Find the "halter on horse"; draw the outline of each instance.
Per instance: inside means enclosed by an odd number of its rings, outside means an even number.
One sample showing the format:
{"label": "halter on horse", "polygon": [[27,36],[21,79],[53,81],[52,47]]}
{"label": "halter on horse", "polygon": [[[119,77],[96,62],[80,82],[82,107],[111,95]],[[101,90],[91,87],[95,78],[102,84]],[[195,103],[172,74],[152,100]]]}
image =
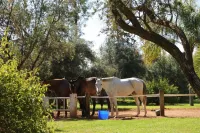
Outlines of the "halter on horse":
{"label": "halter on horse", "polygon": [[[98,93],[104,88],[110,98],[111,110],[111,116],[113,117],[113,110],[114,106],[116,110],[116,118],[118,115],[117,100],[115,96],[120,96],[137,95],[145,95],[146,93],[146,86],[143,80],[136,78],[132,78],[120,79],[116,77],[111,77],[107,78],[97,79],[96,84],[97,91]],[[147,113],[146,108],[146,104],[147,100],[146,96],[141,96],[139,97],[143,104],[145,112],[145,116],[144,114],[145,117]],[[134,97],[137,107],[137,117],[140,113],[140,103],[138,97]]]}

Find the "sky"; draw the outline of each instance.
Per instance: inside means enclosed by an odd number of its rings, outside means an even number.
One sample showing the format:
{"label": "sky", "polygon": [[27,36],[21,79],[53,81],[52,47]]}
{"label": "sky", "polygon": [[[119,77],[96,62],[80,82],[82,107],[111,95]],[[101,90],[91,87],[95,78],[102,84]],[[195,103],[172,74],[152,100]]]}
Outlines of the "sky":
{"label": "sky", "polygon": [[[82,37],[87,40],[90,41],[92,41],[94,46],[91,48],[98,53],[99,49],[100,46],[104,43],[106,36],[105,34],[100,33],[101,29],[104,27],[105,23],[101,20],[99,19],[98,14],[96,14],[90,18],[86,23],[86,27],[83,28],[83,31],[84,35]],[[198,6],[200,7],[200,0],[196,0]]]}
{"label": "sky", "polygon": [[82,37],[87,40],[90,41],[92,41],[94,45],[92,49],[94,50],[98,50],[99,48],[103,43],[106,37],[106,35],[99,32],[101,31],[101,30],[104,26],[105,25],[103,21],[99,19],[99,18],[98,14],[96,14],[90,18],[86,23],[86,27],[83,28],[84,35]]}

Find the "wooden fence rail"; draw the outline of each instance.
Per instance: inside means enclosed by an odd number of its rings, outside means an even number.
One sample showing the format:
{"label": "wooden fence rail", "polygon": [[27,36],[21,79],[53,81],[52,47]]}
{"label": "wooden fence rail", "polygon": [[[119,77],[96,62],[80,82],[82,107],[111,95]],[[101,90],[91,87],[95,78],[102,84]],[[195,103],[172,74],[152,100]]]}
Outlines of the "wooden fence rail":
{"label": "wooden fence rail", "polygon": [[[49,104],[49,100],[54,99],[56,102],[56,109],[52,109],[55,111],[66,111],[70,112],[70,117],[73,118],[77,117],[77,94],[70,94],[70,97],[46,97],[44,98],[44,102],[45,106],[48,106]],[[58,99],[62,99],[63,101],[63,105],[64,109],[59,109],[58,106]],[[69,108],[65,108],[66,100],[69,100]]]}
{"label": "wooden fence rail", "polygon": [[[56,99],[54,100],[58,101],[58,99],[69,99],[70,104],[68,109],[58,109],[58,102],[56,102],[56,109],[53,110],[58,111],[69,111],[70,113],[70,117],[75,118],[73,117],[77,117],[77,98],[86,98],[86,116],[89,116],[90,112],[90,98],[94,98],[98,99],[102,98],[106,99],[104,98],[112,98],[108,96],[88,96],[90,95],[82,96],[78,96],[75,94],[70,94],[70,97],[46,97],[44,98],[48,100],[43,100],[46,101],[52,99]],[[189,96],[189,99],[194,99],[190,97],[197,96],[196,94],[164,94],[164,91],[162,90],[160,90],[159,94],[153,94],[141,95],[125,96],[116,96],[116,98],[128,98],[144,96],[151,97],[159,97],[160,103],[160,116],[164,116],[165,114],[164,107],[165,109],[164,104],[164,97],[176,97],[185,96]],[[63,104],[65,105],[66,103],[64,102]],[[190,102],[191,104],[191,101]]]}

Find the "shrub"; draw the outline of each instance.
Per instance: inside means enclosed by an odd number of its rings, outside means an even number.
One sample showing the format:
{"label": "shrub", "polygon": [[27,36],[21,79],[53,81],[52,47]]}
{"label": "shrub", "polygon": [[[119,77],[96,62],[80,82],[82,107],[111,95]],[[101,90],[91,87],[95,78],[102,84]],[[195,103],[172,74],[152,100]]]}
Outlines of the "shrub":
{"label": "shrub", "polygon": [[18,70],[17,67],[18,64],[16,58],[8,59],[12,56],[7,55],[12,55],[8,48],[6,48],[9,43],[7,41],[5,37],[1,41],[0,53],[1,57],[5,57],[0,59],[0,132],[9,133],[45,133],[49,132],[47,124],[47,116],[44,114],[48,114],[46,109],[42,106],[43,102],[44,93],[46,90],[46,86],[41,86],[39,78],[36,76],[36,71],[27,72],[26,70]]}
{"label": "shrub", "polygon": [[[160,78],[157,80],[153,79],[152,81],[147,82],[147,93],[150,94],[158,94],[160,89],[163,89],[165,94],[177,94],[179,93],[178,89],[179,88],[173,85],[170,85],[168,80],[165,77],[164,79]],[[178,97],[165,97],[165,103],[171,103],[169,104],[176,103],[177,103],[179,99]],[[148,98],[148,103],[156,103],[158,106],[159,102],[159,98],[155,97],[157,98]]]}

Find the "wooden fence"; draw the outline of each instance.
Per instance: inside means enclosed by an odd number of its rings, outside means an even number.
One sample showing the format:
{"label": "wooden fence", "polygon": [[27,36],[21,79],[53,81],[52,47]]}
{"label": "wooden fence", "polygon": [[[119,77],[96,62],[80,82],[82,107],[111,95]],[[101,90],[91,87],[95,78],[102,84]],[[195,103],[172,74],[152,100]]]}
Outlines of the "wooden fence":
{"label": "wooden fence", "polygon": [[[70,113],[70,117],[75,118],[73,117],[77,117],[77,98],[86,98],[86,116],[88,116],[89,118],[90,112],[90,98],[97,98],[95,99],[104,98],[110,98],[107,96],[88,96],[90,95],[82,96],[78,96],[75,94],[70,94],[70,97],[44,97],[49,100],[51,99],[55,99],[57,101],[56,104],[56,109],[53,110],[58,111],[69,111]],[[191,102],[192,103],[194,103],[190,100],[193,100],[192,96],[198,96],[195,94],[164,94],[164,91],[162,90],[160,90],[159,94],[155,94],[141,95],[125,96],[116,96],[116,98],[120,98],[137,97],[143,96],[152,97],[159,97],[160,105],[160,116],[165,116],[165,112],[164,108],[165,110],[164,103],[164,97],[176,97],[185,96],[189,96],[190,104],[192,106]],[[67,109],[58,109],[58,99],[69,99],[69,108]],[[65,102],[62,104],[66,104]]]}
{"label": "wooden fence", "polygon": [[[77,117],[77,94],[70,94],[70,97],[45,97],[44,100],[44,106],[47,106],[45,107],[49,106],[49,103],[52,98],[54,100],[56,104],[56,108],[51,110],[58,111],[66,111],[70,112],[70,117],[73,118]],[[58,99],[64,100],[63,101],[63,109],[59,109],[58,106]],[[66,107],[68,108],[65,108],[66,103],[67,105],[66,101],[67,103],[69,100],[69,106]]]}

